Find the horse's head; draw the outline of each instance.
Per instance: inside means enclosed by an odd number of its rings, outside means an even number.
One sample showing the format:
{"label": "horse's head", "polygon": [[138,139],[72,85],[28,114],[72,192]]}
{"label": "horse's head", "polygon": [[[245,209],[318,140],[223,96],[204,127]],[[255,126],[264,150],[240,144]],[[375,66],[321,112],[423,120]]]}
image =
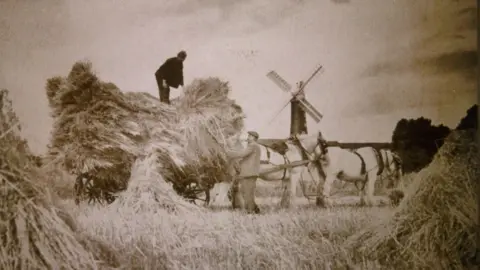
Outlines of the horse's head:
{"label": "horse's head", "polygon": [[321,132],[318,132],[317,136],[313,135],[301,134],[294,137],[293,139],[296,140],[309,155],[313,155],[314,159],[318,159],[324,157],[327,153],[327,144]]}

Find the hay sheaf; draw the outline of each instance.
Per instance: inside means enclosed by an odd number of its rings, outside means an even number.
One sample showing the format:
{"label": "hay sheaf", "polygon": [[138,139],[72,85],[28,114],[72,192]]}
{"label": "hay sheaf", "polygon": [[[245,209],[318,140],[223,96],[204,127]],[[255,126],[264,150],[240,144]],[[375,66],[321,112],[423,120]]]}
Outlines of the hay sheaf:
{"label": "hay sheaf", "polygon": [[91,172],[106,185],[116,190],[125,189],[129,176],[129,166],[140,151],[137,145],[143,131],[132,114],[137,111],[135,106],[128,102],[114,84],[101,82],[92,71],[90,63],[76,63],[66,78],[57,77],[49,79],[46,86],[48,99],[55,122],[53,128],[50,149],[64,154],[66,158],[62,160],[67,170],[77,175],[86,172]]}
{"label": "hay sheaf", "polygon": [[50,197],[45,189],[41,187],[39,183],[42,175],[34,172],[35,165],[29,157],[32,155],[26,142],[20,135],[20,127],[6,90],[1,90],[0,95],[1,112],[0,117],[0,162],[1,166],[0,175],[0,217],[2,221],[0,225],[0,269],[99,269],[96,259],[79,241],[90,244],[91,242],[75,233],[76,228],[72,218],[62,209],[54,207],[54,197]]}
{"label": "hay sheaf", "polygon": [[404,199],[389,218],[351,237],[347,244],[354,247],[356,251],[373,259],[378,260],[385,266],[393,266],[399,269],[474,269],[476,253],[476,235],[478,226],[477,219],[477,189],[480,166],[478,156],[478,147],[475,141],[475,130],[452,132],[438,152],[430,165],[418,173],[408,188]]}
{"label": "hay sheaf", "polygon": [[178,167],[173,160],[162,161],[163,168],[162,173],[166,180],[183,185],[196,181],[201,185],[212,188],[215,183],[223,181],[228,176],[226,151],[228,138],[237,135],[244,127],[244,115],[241,107],[228,97],[231,90],[227,82],[222,81],[217,78],[212,77],[204,79],[195,79],[190,85],[186,86],[184,94],[176,103],[177,123],[175,129],[182,137],[180,144],[182,150],[177,157],[184,164]]}
{"label": "hay sheaf", "polygon": [[137,159],[132,166],[132,176],[127,190],[118,194],[118,199],[109,206],[112,209],[122,209],[123,212],[128,211],[132,214],[142,212],[147,212],[154,213],[160,209],[165,209],[171,212],[177,212],[186,210],[189,211],[195,210],[200,211],[198,207],[187,202],[174,191],[169,183],[165,181],[159,171],[158,157],[153,153],[147,154],[147,156]]}
{"label": "hay sheaf", "polygon": [[154,155],[158,163],[156,167],[164,180],[173,184],[173,188],[181,194],[190,183],[198,183],[207,188],[220,181],[227,175],[225,149],[225,139],[243,129],[243,114],[241,108],[228,98],[230,90],[228,84],[216,78],[197,79],[191,84],[185,87],[185,94],[171,106],[162,103],[154,97],[146,93],[123,93],[114,84],[102,82],[94,73],[90,62],[76,62],[67,78],[55,77],[48,80],[46,90],[53,116],[55,121],[50,148],[51,152],[57,152],[64,156],[61,162],[67,170],[77,175],[87,172],[94,176],[98,186],[113,191],[125,190],[130,180],[132,167],[136,159]]}

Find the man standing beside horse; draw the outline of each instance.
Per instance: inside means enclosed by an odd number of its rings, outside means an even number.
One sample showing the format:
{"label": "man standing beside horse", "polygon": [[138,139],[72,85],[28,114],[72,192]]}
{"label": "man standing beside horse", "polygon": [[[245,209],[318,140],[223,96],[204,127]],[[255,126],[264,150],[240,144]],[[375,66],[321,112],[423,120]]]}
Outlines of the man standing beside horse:
{"label": "man standing beside horse", "polygon": [[257,141],[259,137],[258,133],[254,131],[249,131],[247,140],[248,142],[246,149],[238,151],[228,151],[228,155],[232,160],[237,159],[241,159],[239,163],[239,170],[238,174],[233,181],[232,186],[233,191],[232,198],[232,203],[234,207],[242,206],[248,213],[259,213],[259,209],[255,202],[255,195],[256,181],[259,176],[261,148]]}

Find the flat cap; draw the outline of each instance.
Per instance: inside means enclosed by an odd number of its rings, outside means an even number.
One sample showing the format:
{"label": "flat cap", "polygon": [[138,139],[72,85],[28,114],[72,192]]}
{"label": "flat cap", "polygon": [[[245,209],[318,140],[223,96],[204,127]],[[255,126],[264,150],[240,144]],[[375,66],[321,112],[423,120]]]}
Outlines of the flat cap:
{"label": "flat cap", "polygon": [[259,134],[257,132],[253,131],[250,131],[246,132],[250,135],[251,135],[257,139],[259,138]]}

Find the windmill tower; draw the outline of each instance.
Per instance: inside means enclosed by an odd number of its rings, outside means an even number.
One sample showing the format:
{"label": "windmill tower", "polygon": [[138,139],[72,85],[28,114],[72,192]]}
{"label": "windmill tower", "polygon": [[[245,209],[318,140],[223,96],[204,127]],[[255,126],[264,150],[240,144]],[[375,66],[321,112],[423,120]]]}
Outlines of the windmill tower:
{"label": "windmill tower", "polygon": [[290,102],[291,106],[291,113],[290,134],[291,136],[296,135],[303,133],[308,133],[307,124],[306,114],[308,114],[316,123],[320,122],[323,116],[311,103],[306,100],[305,93],[305,86],[324,68],[320,65],[306,81],[301,81],[297,83],[297,90],[292,92],[292,86],[287,82],[279,75],[274,71],[270,71],[266,76],[273,81],[279,88],[285,92],[289,93],[292,97],[275,115],[270,122],[274,120],[283,110]]}
{"label": "windmill tower", "polygon": [[299,81],[301,82],[297,83],[298,94],[290,100],[291,105],[291,109],[290,130],[290,136],[304,133],[307,134],[308,132],[306,114],[305,110],[302,107],[300,100],[305,99],[305,94],[303,88],[302,90],[303,81]]}

